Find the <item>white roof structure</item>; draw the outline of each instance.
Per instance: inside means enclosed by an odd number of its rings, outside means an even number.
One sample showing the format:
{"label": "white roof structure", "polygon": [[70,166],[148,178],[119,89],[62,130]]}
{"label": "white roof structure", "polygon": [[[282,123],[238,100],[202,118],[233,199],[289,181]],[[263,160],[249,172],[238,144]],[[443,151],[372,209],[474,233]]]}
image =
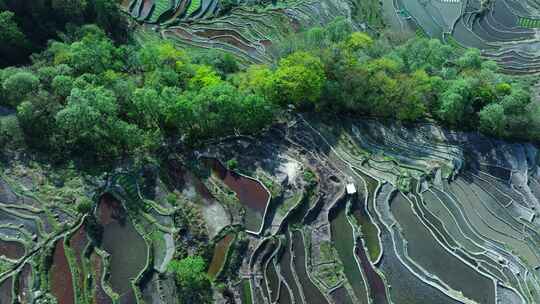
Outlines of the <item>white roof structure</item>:
{"label": "white roof structure", "polygon": [[356,189],[354,184],[350,183],[351,184],[347,184],[346,188],[347,194],[352,195],[350,194],[354,194],[356,193]]}

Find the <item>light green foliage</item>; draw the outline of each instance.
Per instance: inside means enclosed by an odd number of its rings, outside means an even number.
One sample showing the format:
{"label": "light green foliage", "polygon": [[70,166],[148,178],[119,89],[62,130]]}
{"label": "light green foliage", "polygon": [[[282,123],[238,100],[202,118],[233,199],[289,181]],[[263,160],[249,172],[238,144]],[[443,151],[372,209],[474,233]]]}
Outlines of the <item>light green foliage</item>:
{"label": "light green foliage", "polygon": [[301,110],[312,110],[328,113],[382,117],[410,122],[434,118],[451,127],[482,131],[496,136],[528,138],[538,138],[538,106],[532,104],[527,86],[512,78],[499,74],[495,63],[483,60],[477,50],[457,50],[436,40],[416,38],[397,46],[384,38],[375,39],[362,32],[354,32],[346,19],[338,18],[324,27],[316,27],[292,36],[289,42],[277,47],[277,53],[283,55],[276,65],[251,65],[242,70],[232,56],[214,51],[195,52],[177,49],[172,43],[158,41],[141,45],[117,45],[97,26],[84,26],[71,30],[62,42],[52,42],[49,48],[35,59],[35,65],[25,68],[7,68],[0,71],[0,99],[4,105],[17,109],[17,118],[28,145],[63,160],[66,154],[112,160],[128,156],[146,157],[151,155],[167,140],[180,141],[188,146],[200,145],[208,139],[235,134],[257,133],[273,122],[278,112],[292,105]]}
{"label": "light green foliage", "polygon": [[186,16],[189,16],[193,13],[199,8],[201,4],[201,0],[191,0],[190,6],[188,8],[186,14]]}
{"label": "light green foliage", "polygon": [[329,41],[333,43],[337,43],[345,40],[351,35],[352,31],[352,27],[349,21],[345,17],[341,16],[340,17],[336,17],[333,21],[328,24],[325,29],[326,35]]}
{"label": "light green foliage", "polygon": [[372,38],[368,35],[366,33],[360,32],[353,32],[348,38],[346,42],[346,44],[347,48],[351,51],[358,51],[364,49],[366,49],[373,46],[374,42]]}
{"label": "light green foliage", "polygon": [[500,103],[495,103],[486,106],[479,112],[480,118],[480,130],[485,133],[494,135],[501,136],[505,135],[505,119],[504,108]]}
{"label": "light green foliage", "polygon": [[221,82],[221,79],[216,72],[209,66],[204,65],[200,65],[195,68],[195,73],[193,77],[189,82],[189,88],[193,90],[197,90],[206,87],[217,85]]}
{"label": "light green foliage", "polygon": [[260,65],[251,65],[245,72],[237,74],[233,80],[234,83],[238,86],[240,90],[245,91],[251,92],[258,95],[270,97],[272,86],[272,77],[273,73],[268,66]]}
{"label": "light green foliage", "polygon": [[198,256],[189,256],[181,260],[173,260],[170,262],[168,267],[169,271],[175,274],[177,283],[181,289],[180,293],[180,299],[182,303],[209,303],[210,299],[210,281],[206,272],[206,264],[202,257]]}
{"label": "light green foliage", "polygon": [[280,60],[279,65],[273,76],[272,83],[272,95],[274,100],[283,105],[292,104],[300,107],[315,103],[320,97],[325,80],[325,76],[323,66],[319,58],[305,52],[296,52]]}
{"label": "light green foliage", "polygon": [[92,208],[92,201],[89,199],[85,197],[82,197],[77,204],[76,208],[78,212],[82,214],[86,214],[90,212]]}
{"label": "light green foliage", "polygon": [[117,50],[114,46],[111,40],[100,30],[91,25],[83,29],[84,35],[82,39],[67,46],[59,47],[60,52],[56,53],[55,61],[57,64],[66,63],[70,66],[77,72],[81,73],[83,72],[100,73],[112,67],[121,68],[121,62],[116,63]]}

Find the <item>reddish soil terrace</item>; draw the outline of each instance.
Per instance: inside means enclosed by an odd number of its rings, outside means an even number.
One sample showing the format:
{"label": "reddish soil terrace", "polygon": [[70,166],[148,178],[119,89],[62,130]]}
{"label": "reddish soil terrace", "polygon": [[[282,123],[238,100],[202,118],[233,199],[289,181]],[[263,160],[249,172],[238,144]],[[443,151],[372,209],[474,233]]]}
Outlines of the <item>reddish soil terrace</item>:
{"label": "reddish soil terrace", "polygon": [[68,262],[67,258],[65,254],[65,250],[64,246],[63,239],[56,242],[53,258],[53,264],[50,270],[51,282],[51,291],[58,301],[58,303],[65,304],[74,304],[74,294],[71,271]]}
{"label": "reddish soil terrace", "polygon": [[105,226],[116,220],[120,218],[120,212],[122,212],[123,208],[120,202],[113,197],[109,194],[104,194],[101,198],[98,211],[101,224]]}
{"label": "reddish soil terrace", "polygon": [[25,255],[25,250],[23,244],[19,242],[13,241],[0,241],[0,256],[3,255],[8,258],[16,260],[21,258]]}
{"label": "reddish soil terrace", "polygon": [[103,288],[101,282],[102,273],[103,269],[103,265],[101,257],[97,253],[92,253],[91,258],[90,257],[92,267],[93,277],[93,281],[95,285],[94,293],[93,297],[94,299],[93,304],[112,304],[112,301]]}
{"label": "reddish soil terrace", "polygon": [[256,181],[242,176],[225,168],[219,161],[213,160],[211,163],[213,170],[223,182],[237,194],[239,200],[248,207],[261,213],[264,213],[269,199],[269,195],[265,188]]}

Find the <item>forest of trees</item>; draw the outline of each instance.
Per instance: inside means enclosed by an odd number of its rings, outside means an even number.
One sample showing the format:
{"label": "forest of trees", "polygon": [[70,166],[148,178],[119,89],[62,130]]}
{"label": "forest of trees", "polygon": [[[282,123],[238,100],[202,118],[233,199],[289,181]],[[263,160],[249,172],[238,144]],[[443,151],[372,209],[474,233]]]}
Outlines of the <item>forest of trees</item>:
{"label": "forest of trees", "polygon": [[[499,74],[496,63],[483,60],[478,49],[460,50],[436,40],[414,38],[399,44],[382,36],[375,39],[363,32],[354,32],[347,20],[339,18],[324,28],[316,27],[297,34],[275,47],[280,59],[273,65],[242,65],[231,55],[215,51],[188,51],[177,48],[170,42],[154,41],[140,45],[125,38],[118,40],[107,24],[74,26],[49,42],[46,49],[31,56],[31,65],[11,66],[0,70],[0,106],[15,112],[17,116],[0,119],[0,144],[39,151],[54,160],[63,161],[71,157],[109,162],[131,156],[152,155],[163,146],[172,143],[192,147],[211,139],[233,134],[255,133],[267,127],[280,117],[279,113],[292,106],[299,111],[317,111],[321,113],[352,116],[371,116],[408,122],[423,120],[436,120],[449,127],[473,131],[477,130],[493,136],[538,141],[540,137],[540,106],[530,100],[529,84],[526,80]],[[18,19],[8,10],[0,13],[0,25],[10,30],[1,32],[12,39],[25,39],[25,32],[19,30]],[[121,16],[116,6],[106,7],[102,15]]]}
{"label": "forest of trees", "polygon": [[0,49],[0,67],[29,63],[29,56],[33,53],[39,52],[46,48],[48,40],[60,38],[58,33],[73,31],[79,26],[88,23],[96,23],[118,41],[123,40],[127,37],[127,23],[117,6],[118,0],[0,0]]}

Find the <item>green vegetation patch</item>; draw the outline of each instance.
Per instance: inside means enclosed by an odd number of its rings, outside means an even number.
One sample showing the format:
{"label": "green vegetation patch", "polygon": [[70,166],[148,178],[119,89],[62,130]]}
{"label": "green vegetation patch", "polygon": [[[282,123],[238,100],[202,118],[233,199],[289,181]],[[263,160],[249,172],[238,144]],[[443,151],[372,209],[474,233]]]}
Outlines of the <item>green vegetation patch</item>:
{"label": "green vegetation patch", "polygon": [[201,4],[201,0],[191,0],[191,2],[186,12],[186,16],[189,16],[200,8]]}

